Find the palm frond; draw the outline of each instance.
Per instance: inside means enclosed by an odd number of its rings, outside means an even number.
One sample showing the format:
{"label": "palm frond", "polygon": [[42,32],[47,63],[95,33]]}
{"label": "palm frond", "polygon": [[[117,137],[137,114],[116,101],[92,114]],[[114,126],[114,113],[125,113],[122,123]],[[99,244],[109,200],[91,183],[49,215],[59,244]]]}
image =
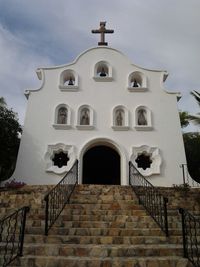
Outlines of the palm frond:
{"label": "palm frond", "polygon": [[194,98],[195,98],[199,106],[200,106],[200,93],[194,90],[190,93]]}
{"label": "palm frond", "polygon": [[188,115],[188,119],[194,123],[196,125],[200,125],[200,116],[196,115]]}

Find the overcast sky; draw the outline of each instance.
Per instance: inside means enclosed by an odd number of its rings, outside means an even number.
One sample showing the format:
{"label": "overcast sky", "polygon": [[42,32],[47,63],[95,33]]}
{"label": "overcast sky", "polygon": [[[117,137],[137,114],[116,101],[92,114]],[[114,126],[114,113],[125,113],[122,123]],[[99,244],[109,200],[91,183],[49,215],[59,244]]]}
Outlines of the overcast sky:
{"label": "overcast sky", "polygon": [[[89,48],[97,45],[99,35],[91,35],[91,29],[99,28],[99,21],[107,21],[107,28],[114,29],[116,33],[105,36],[111,47],[118,49],[128,56],[133,63],[145,68],[167,70],[170,74],[164,86],[170,91],[178,91],[182,93],[182,98],[179,102],[179,108],[194,114],[200,111],[195,101],[189,93],[193,90],[200,91],[200,0],[194,0],[69,0],[0,0],[0,96],[4,97],[9,107],[18,113],[20,123],[23,124],[27,101],[23,93],[26,89],[37,88],[40,84],[35,73],[36,68],[64,64],[68,63],[76,58],[80,53]],[[196,126],[190,126],[187,130],[199,130]]]}

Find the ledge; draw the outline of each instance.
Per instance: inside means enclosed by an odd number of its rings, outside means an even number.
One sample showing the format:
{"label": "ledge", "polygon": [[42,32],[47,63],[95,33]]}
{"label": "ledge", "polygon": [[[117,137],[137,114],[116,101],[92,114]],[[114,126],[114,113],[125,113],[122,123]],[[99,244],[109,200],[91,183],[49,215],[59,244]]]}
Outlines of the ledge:
{"label": "ledge", "polygon": [[93,130],[94,128],[94,126],[92,125],[76,125],[76,128],[79,130]]}
{"label": "ledge", "polygon": [[128,85],[127,89],[131,92],[144,92],[148,91],[148,88],[146,87],[129,87]]}
{"label": "ledge", "polygon": [[67,166],[63,166],[60,168],[59,168],[56,166],[53,166],[49,167],[47,170],[46,168],[46,172],[52,172],[59,175],[66,173],[68,170]]}
{"label": "ledge", "polygon": [[113,80],[113,77],[98,77],[97,76],[93,77],[94,80],[98,82],[109,82]]}
{"label": "ledge", "polygon": [[116,131],[128,131],[129,130],[129,126],[112,126],[112,129]]}
{"label": "ledge", "polygon": [[56,129],[70,129],[71,127],[71,125],[65,124],[53,124],[52,126]]}
{"label": "ledge", "polygon": [[78,91],[78,89],[79,87],[75,85],[59,85],[59,89],[62,91]]}
{"label": "ledge", "polygon": [[141,125],[143,126],[134,126],[134,128],[138,131],[149,131],[153,130],[153,127],[151,126],[145,126]]}

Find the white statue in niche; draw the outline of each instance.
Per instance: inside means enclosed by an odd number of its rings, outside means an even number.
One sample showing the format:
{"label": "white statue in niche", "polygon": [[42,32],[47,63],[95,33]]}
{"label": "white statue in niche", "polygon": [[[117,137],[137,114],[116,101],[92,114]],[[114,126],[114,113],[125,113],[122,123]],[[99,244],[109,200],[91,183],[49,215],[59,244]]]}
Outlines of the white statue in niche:
{"label": "white statue in niche", "polygon": [[124,124],[124,111],[122,109],[118,109],[116,112],[116,118],[115,122],[116,126],[123,126]]}
{"label": "white statue in niche", "polygon": [[80,125],[89,125],[90,123],[90,113],[88,108],[85,108],[81,110],[80,123]]}
{"label": "white statue in niche", "polygon": [[66,124],[67,122],[67,118],[68,112],[66,108],[65,107],[61,107],[58,111],[58,115],[57,122],[59,124]]}
{"label": "white statue in niche", "polygon": [[137,121],[138,125],[147,125],[147,113],[145,109],[139,109],[138,112],[138,117]]}

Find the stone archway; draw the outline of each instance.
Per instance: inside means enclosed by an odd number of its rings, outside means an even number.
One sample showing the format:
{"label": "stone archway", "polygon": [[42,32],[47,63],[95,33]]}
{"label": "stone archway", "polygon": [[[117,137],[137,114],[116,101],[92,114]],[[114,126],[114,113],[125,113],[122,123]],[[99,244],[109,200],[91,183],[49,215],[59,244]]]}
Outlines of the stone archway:
{"label": "stone archway", "polygon": [[120,177],[120,161],[121,161],[119,153],[114,149],[111,147],[104,144],[98,144],[100,145],[93,146],[86,151],[83,156],[83,170],[82,175],[83,173],[82,180],[83,184],[108,184],[119,185],[121,180]]}

